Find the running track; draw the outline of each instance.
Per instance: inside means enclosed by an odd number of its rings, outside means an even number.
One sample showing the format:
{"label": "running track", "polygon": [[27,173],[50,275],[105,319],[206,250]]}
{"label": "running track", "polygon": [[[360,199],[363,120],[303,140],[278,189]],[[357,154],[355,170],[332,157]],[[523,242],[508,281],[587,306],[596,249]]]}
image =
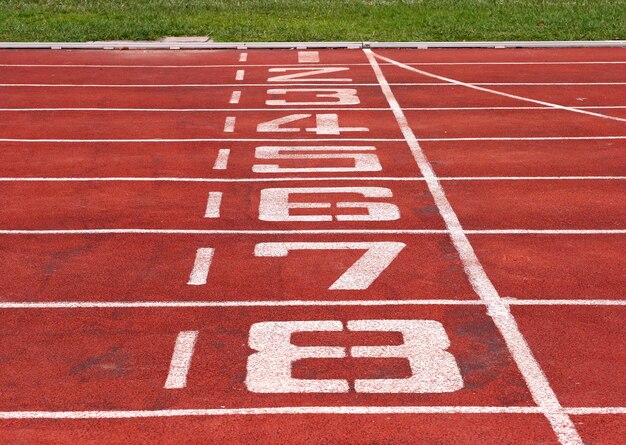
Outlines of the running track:
{"label": "running track", "polygon": [[622,444],[626,435],[626,295],[626,49],[141,51],[1,50],[0,54],[0,246],[1,256],[0,437],[3,443],[95,444],[164,443],[537,444]]}

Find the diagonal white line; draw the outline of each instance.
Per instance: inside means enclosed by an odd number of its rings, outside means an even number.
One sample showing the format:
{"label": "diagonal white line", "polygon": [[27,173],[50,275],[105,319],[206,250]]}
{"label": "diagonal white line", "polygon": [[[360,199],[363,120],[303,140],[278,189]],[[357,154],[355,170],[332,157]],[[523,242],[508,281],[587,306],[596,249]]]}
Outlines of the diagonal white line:
{"label": "diagonal white line", "polygon": [[561,405],[519,328],[507,304],[500,296],[485,272],[468,239],[438,179],[409,124],[384,75],[373,52],[368,49],[363,49],[375,73],[384,94],[396,118],[398,124],[432,195],[436,205],[448,229],[451,240],[459,254],[466,274],[474,290],[487,307],[487,311],[501,334],[511,354],[524,378],[534,400],[544,413],[560,441],[564,445],[584,445],[573,422]]}
{"label": "diagonal white line", "polygon": [[468,83],[438,75],[418,69],[377,54],[372,53],[375,57],[393,64],[399,67],[422,75],[465,87],[492,94],[498,95],[509,98],[533,103],[558,109],[601,118],[623,122],[626,122],[626,119],[598,113],[577,108],[569,107],[526,97],[511,94],[479,86],[475,84]]}

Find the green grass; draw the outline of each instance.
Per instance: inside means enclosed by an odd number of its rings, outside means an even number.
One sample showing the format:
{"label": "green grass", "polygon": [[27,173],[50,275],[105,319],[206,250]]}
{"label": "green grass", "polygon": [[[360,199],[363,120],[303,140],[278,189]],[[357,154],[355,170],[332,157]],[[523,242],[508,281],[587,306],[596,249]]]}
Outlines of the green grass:
{"label": "green grass", "polygon": [[56,0],[0,0],[0,41],[47,41],[132,40],[152,40],[165,36],[208,35],[217,41],[434,41],[626,39],[626,0],[347,0],[251,0],[247,1],[225,0]]}

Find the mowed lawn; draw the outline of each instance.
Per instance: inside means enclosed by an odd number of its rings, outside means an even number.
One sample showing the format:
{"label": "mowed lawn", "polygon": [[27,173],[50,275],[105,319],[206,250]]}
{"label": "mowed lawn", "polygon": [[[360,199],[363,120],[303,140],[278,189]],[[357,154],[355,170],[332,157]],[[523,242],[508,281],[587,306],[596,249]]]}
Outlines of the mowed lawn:
{"label": "mowed lawn", "polygon": [[197,35],[210,36],[216,41],[467,41],[492,40],[573,40],[626,39],[626,0],[360,0],[214,0],[29,0],[0,0],[0,41],[47,41],[132,40],[150,40],[168,36]]}

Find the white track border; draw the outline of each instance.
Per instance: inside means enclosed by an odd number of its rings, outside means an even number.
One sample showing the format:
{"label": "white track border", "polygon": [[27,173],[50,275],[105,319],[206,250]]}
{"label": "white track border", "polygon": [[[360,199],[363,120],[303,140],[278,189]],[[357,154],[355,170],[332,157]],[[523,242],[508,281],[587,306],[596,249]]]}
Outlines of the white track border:
{"label": "white track border", "polygon": [[325,42],[225,42],[221,43],[213,42],[181,42],[109,41],[87,42],[0,42],[0,49],[101,49],[105,50],[124,49],[171,49],[175,50],[194,49],[235,49],[239,50],[256,49],[342,49],[383,48],[410,48],[417,49],[440,48],[570,48],[574,47],[587,48],[612,47],[626,47],[626,40],[602,40],[598,41],[486,41],[464,42]]}

